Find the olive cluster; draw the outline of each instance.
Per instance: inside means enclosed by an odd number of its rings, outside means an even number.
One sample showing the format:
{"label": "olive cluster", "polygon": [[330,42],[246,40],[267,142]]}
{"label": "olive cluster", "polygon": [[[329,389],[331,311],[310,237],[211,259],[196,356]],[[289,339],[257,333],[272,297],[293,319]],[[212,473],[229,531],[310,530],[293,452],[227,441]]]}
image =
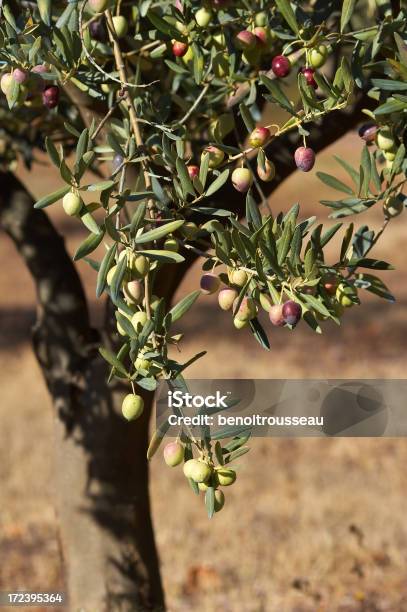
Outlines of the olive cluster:
{"label": "olive cluster", "polygon": [[29,68],[22,66],[16,66],[9,72],[4,72],[1,77],[0,82],[1,91],[8,97],[16,90],[17,92],[16,106],[20,107],[24,105],[37,108],[43,106],[48,109],[52,109],[58,106],[60,95],[60,90],[57,85],[51,84],[42,76],[50,71],[49,67],[43,63]]}
{"label": "olive cluster", "polygon": [[[401,143],[395,134],[393,126],[385,124],[381,125],[371,122],[361,126],[359,130],[359,136],[365,141],[368,146],[376,145],[386,163],[387,168],[391,170],[398,150]],[[383,211],[386,218],[391,218],[400,215],[404,208],[403,199],[396,195],[392,195],[385,200],[383,206]]]}
{"label": "olive cluster", "polygon": [[[218,292],[218,304],[223,311],[233,311],[233,322],[236,329],[244,329],[258,315],[260,308],[267,312],[271,323],[278,327],[289,326],[293,328],[298,324],[304,314],[301,304],[292,299],[275,303],[271,297],[260,288],[256,288],[250,295],[241,296],[242,287],[247,286],[252,273],[241,268],[228,268],[227,273],[228,285],[223,287],[220,276],[213,273],[203,273],[200,282],[201,291],[205,294],[213,294]],[[342,276],[331,273],[327,273],[322,276],[318,284],[313,287],[304,286],[299,290],[314,295],[320,291],[329,310],[338,318],[342,316],[344,309],[360,303],[357,289],[352,282],[345,280]],[[317,319],[327,319],[316,310],[314,313]]]}
{"label": "olive cluster", "polygon": [[199,491],[206,493],[210,487],[214,489],[214,511],[219,512],[223,507],[225,503],[225,497],[224,492],[219,488],[230,486],[236,481],[236,471],[228,466],[215,464],[211,456],[206,456],[201,452],[199,458],[192,458],[186,459],[185,446],[177,440],[166,445],[163,452],[165,462],[169,467],[174,467],[184,463],[183,470],[185,477],[191,480],[197,486]]}

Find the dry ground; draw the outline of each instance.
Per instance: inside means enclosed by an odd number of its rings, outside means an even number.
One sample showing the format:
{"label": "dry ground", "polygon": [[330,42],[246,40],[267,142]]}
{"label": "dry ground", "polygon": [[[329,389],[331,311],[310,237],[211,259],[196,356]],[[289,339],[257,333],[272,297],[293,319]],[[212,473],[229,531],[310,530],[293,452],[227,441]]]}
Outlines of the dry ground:
{"label": "dry ground", "polygon": [[[407,444],[404,439],[285,439],[255,440],[251,453],[242,459],[238,483],[228,491],[226,508],[209,523],[201,499],[195,498],[184,482],[180,470],[165,470],[159,457],[152,462],[152,495],[155,526],[169,611],[284,612],[407,611],[407,527],[405,519]],[[56,526],[52,506],[52,409],[29,344],[29,330],[35,316],[35,297],[30,279],[8,239],[0,234],[0,385],[2,390],[0,444],[0,588],[52,589],[61,584],[61,570],[55,535]],[[394,305],[370,298],[362,308],[351,311],[340,329],[329,326],[322,337],[301,326],[294,334],[278,329],[271,333],[272,352],[263,352],[246,332],[235,332],[227,315],[218,311],[213,298],[203,298],[183,326],[185,358],[206,347],[210,355],[190,369],[190,377],[224,378],[333,377],[405,377],[407,325],[406,215],[394,222],[374,254],[395,263],[398,271],[384,274],[399,301]],[[316,201],[333,193],[323,188],[313,173],[309,176],[295,175],[271,199],[273,210],[287,209],[299,196],[304,215],[327,213]],[[59,186],[50,169],[37,166],[30,175],[21,170],[21,176],[37,196]],[[55,207],[50,214],[65,233],[70,253],[82,237],[76,226]],[[340,143],[340,153],[349,159],[359,147],[353,135]],[[94,305],[93,272],[80,262],[79,269]],[[318,169],[331,169],[332,147],[318,159]],[[180,289],[180,294],[197,286],[198,266]],[[380,223],[379,211],[359,218],[377,227]],[[93,306],[93,318],[98,321],[98,308]]]}

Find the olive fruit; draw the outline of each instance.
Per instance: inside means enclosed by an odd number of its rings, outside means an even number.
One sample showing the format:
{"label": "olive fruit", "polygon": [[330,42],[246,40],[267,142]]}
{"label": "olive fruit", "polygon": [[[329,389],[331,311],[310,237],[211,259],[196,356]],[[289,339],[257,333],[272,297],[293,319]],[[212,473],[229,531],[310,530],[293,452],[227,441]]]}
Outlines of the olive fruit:
{"label": "olive fruit", "polygon": [[378,129],[377,125],[371,122],[361,126],[358,131],[359,136],[368,144],[372,143],[375,140]]}
{"label": "olive fruit", "polygon": [[167,466],[174,467],[180,464],[184,459],[184,454],[185,450],[183,445],[178,442],[171,442],[166,445],[163,452],[164,460]]}
{"label": "olive fruit", "polygon": [[314,77],[315,71],[311,68],[302,67],[301,72],[304,76],[308,85],[315,89],[319,88],[316,82]]}
{"label": "olive fruit", "polygon": [[286,57],[282,55],[278,55],[273,58],[272,63],[272,70],[276,77],[283,78],[289,74],[291,70],[291,65],[290,60]]}
{"label": "olive fruit", "polygon": [[207,294],[212,294],[216,292],[219,288],[220,284],[220,280],[218,276],[214,274],[210,273],[206,273],[201,276],[200,282],[200,286],[202,293]]}
{"label": "olive fruit", "polygon": [[396,144],[390,128],[388,127],[381,127],[376,136],[376,143],[379,149],[383,151],[389,151],[394,149]]}
{"label": "olive fruit", "polygon": [[134,420],[140,417],[143,412],[144,406],[144,401],[142,397],[138,395],[133,394],[129,394],[125,396],[122,405],[122,413],[124,417],[128,420]]}
{"label": "olive fruit", "polygon": [[234,470],[222,467],[223,468],[218,468],[216,471],[216,477],[219,484],[219,485],[224,486],[231,486],[236,480],[236,473]]}
{"label": "olive fruit", "polygon": [[274,164],[270,159],[266,159],[264,163],[264,167],[260,164],[257,165],[257,174],[260,179],[265,182],[271,182],[275,177],[276,173],[276,169]]}
{"label": "olive fruit", "polygon": [[111,267],[107,274],[106,279],[107,285],[110,286],[113,280],[114,275],[118,267],[119,266],[115,265]]}
{"label": "olive fruit", "polygon": [[211,20],[213,15],[211,10],[205,7],[202,7],[196,12],[195,17],[196,22],[200,27],[204,28],[208,26]]}
{"label": "olive fruit", "polygon": [[[235,314],[235,318],[236,318],[242,321],[247,321],[253,319],[257,314],[257,308],[253,298],[249,297],[244,297],[241,302]],[[235,312],[235,303],[233,306]]]}
{"label": "olive fruit", "polygon": [[289,300],[283,304],[282,313],[284,321],[288,324],[294,326],[298,323],[301,317],[302,311],[301,306],[296,302]]}
{"label": "olive fruit", "polygon": [[183,224],[183,225],[180,229],[180,230],[182,234],[186,239],[193,240],[200,229],[198,227],[194,222],[188,221]]}
{"label": "olive fruit", "polygon": [[62,202],[64,210],[69,216],[74,216],[78,215],[83,206],[83,202],[79,195],[72,192],[68,192],[63,198]]}
{"label": "olive fruit", "polygon": [[269,312],[269,318],[272,324],[275,326],[281,327],[285,325],[286,322],[283,315],[283,304],[275,304],[270,307]]}
{"label": "olive fruit", "polygon": [[400,215],[403,210],[404,204],[400,197],[393,196],[386,199],[383,205],[383,210],[386,218],[391,218]]}
{"label": "olive fruit", "polygon": [[251,147],[256,148],[263,147],[267,143],[271,136],[270,131],[267,127],[259,127],[255,128],[252,132],[249,137],[249,143]]}
{"label": "olive fruit", "polygon": [[295,163],[298,169],[304,172],[309,172],[313,167],[315,163],[315,154],[312,148],[302,146],[297,148],[294,155]]}
{"label": "olive fruit", "polygon": [[203,154],[208,153],[209,155],[209,168],[213,169],[216,168],[223,162],[225,155],[223,151],[217,147],[212,145],[209,145],[204,149]]}
{"label": "olive fruit", "polygon": [[139,304],[142,300],[144,295],[144,290],[142,285],[139,280],[131,280],[124,284],[124,294],[128,302],[135,305]]}
{"label": "olive fruit", "polygon": [[322,279],[322,284],[326,292],[331,295],[335,295],[339,282],[338,277],[333,274],[326,274]]}
{"label": "olive fruit", "polygon": [[108,8],[109,4],[109,0],[88,0],[88,4],[90,9],[94,12],[96,13],[100,13],[104,11]]}
{"label": "olive fruit", "polygon": [[240,318],[234,316],[233,323],[235,327],[235,328],[239,330],[244,328],[248,326],[249,322],[248,318],[247,320],[238,319]]}
{"label": "olive fruit", "polygon": [[192,181],[194,178],[199,176],[199,167],[195,165],[190,165],[186,167],[190,178]]}
{"label": "olive fruit", "polygon": [[246,283],[248,279],[248,275],[247,275],[246,271],[238,269],[231,269],[229,272],[229,279],[232,284],[235,285],[239,287],[243,287]]}
{"label": "olive fruit", "polygon": [[247,192],[252,184],[253,180],[253,176],[250,170],[246,168],[236,168],[232,173],[231,179],[233,185],[236,190],[242,193]]}
{"label": "olive fruit", "polygon": [[255,15],[255,24],[256,26],[263,27],[267,25],[268,23],[268,17],[266,12],[264,11],[260,12]]}
{"label": "olive fruit", "polygon": [[230,288],[221,289],[218,295],[218,301],[219,305],[222,310],[226,311],[231,309],[235,300],[238,296],[238,292],[234,289]]}
{"label": "olive fruit", "polygon": [[183,468],[184,475],[188,478],[192,479],[195,483],[201,483],[207,481],[211,475],[212,471],[209,465],[208,465],[202,461],[195,459],[191,459],[186,461]]}
{"label": "olive fruit", "polygon": [[140,332],[146,323],[148,319],[147,314],[145,311],[137,311],[132,317],[131,322],[134,328],[137,332]]}
{"label": "olive fruit", "polygon": [[340,283],[337,288],[336,293],[336,298],[340,305],[347,308],[359,303],[359,300],[357,294],[357,290],[353,286],[346,283]]}
{"label": "olive fruit", "polygon": [[168,251],[174,252],[178,252],[179,250],[179,244],[176,238],[169,236],[171,237],[167,237],[164,243],[164,249]]}
{"label": "olive fruit", "polygon": [[42,100],[45,107],[49,109],[53,109],[57,106],[59,102],[60,92],[59,87],[54,85],[46,87],[43,91],[42,96]]}
{"label": "olive fruit", "polygon": [[145,358],[145,354],[146,350],[145,349],[141,351],[140,351],[134,363],[136,370],[142,370],[149,371],[151,367],[151,361]]}
{"label": "olive fruit", "polygon": [[256,39],[255,35],[251,32],[247,30],[243,30],[236,34],[234,41],[235,41],[235,46],[239,49],[243,51],[249,50],[253,49],[256,45]]}
{"label": "olive fruit", "polygon": [[313,69],[317,69],[323,66],[327,60],[328,54],[328,48],[323,43],[312,49],[309,55],[309,61]]}
{"label": "olive fruit", "polygon": [[116,34],[117,38],[121,39],[121,38],[125,37],[128,31],[128,24],[127,20],[124,16],[118,15],[112,17],[114,29]]}
{"label": "olive fruit", "polygon": [[6,73],[2,75],[0,83],[0,87],[2,92],[3,92],[6,96],[12,84],[13,78],[13,77],[11,73]]}
{"label": "olive fruit", "polygon": [[174,41],[172,47],[172,51],[174,56],[177,57],[181,57],[185,56],[187,52],[189,47],[188,44],[181,41]]}
{"label": "olive fruit", "polygon": [[13,79],[16,83],[21,84],[23,83],[27,80],[28,76],[28,72],[24,70],[19,68],[15,68],[17,69],[14,69],[12,75]]}
{"label": "olive fruit", "polygon": [[223,507],[225,503],[225,496],[222,490],[216,489],[214,493],[214,506],[215,512],[219,512]]}

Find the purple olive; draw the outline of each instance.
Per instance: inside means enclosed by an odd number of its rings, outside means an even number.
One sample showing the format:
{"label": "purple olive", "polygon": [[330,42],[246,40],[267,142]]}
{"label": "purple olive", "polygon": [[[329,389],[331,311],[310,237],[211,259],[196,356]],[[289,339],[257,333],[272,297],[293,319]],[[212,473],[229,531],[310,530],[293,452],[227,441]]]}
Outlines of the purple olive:
{"label": "purple olive", "polygon": [[312,148],[306,147],[299,147],[295,152],[294,157],[297,168],[304,172],[309,172],[313,167],[315,163],[315,153]]}
{"label": "purple olive", "polygon": [[60,91],[58,86],[53,85],[45,88],[42,95],[43,103],[48,109],[52,109],[56,107],[59,103]]}
{"label": "purple olive", "polygon": [[290,301],[285,302],[283,306],[282,311],[283,318],[286,323],[290,325],[295,326],[301,318],[302,310],[300,305],[292,300],[288,300]]}
{"label": "purple olive", "polygon": [[291,64],[289,59],[282,55],[278,55],[273,58],[272,63],[272,70],[276,77],[283,78],[287,76],[290,72],[291,68]]}
{"label": "purple olive", "polygon": [[375,123],[371,122],[366,124],[365,124],[360,127],[358,133],[361,138],[367,143],[371,143],[374,142],[378,130],[378,126]]}
{"label": "purple olive", "polygon": [[301,68],[301,72],[304,76],[307,82],[307,84],[315,89],[319,88],[314,78],[315,70],[311,68],[302,67],[304,68]]}
{"label": "purple olive", "polygon": [[102,20],[98,19],[90,22],[89,27],[90,36],[95,40],[100,41],[98,42],[103,42],[107,40],[107,34],[106,29]]}

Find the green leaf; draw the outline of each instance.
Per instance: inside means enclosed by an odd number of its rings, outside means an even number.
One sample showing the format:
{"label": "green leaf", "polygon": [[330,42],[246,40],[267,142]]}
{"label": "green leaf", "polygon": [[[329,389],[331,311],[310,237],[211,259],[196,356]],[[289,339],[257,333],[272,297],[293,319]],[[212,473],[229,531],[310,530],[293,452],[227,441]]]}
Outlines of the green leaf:
{"label": "green leaf", "polygon": [[161,263],[181,263],[186,260],[181,254],[170,251],[164,250],[145,250],[141,251],[138,251],[138,253],[144,255],[153,261],[157,261]]}
{"label": "green leaf", "polygon": [[206,181],[209,167],[209,157],[210,159],[209,153],[204,153],[201,158],[201,161],[199,175],[200,184],[201,183],[203,188],[205,188]]}
{"label": "green leaf", "polygon": [[354,10],[356,2],[356,0],[344,0],[343,2],[341,15],[340,28],[341,33],[343,32],[346,26],[350,20]]}
{"label": "green leaf", "polygon": [[104,236],[104,231],[102,231],[98,234],[90,234],[81,244],[76,251],[73,258],[75,262],[76,261],[84,257],[95,250],[101,242]]}
{"label": "green leaf", "polygon": [[135,239],[136,244],[142,244],[153,241],[158,240],[180,228],[185,222],[182,218],[165,224],[144,233],[139,236]]}
{"label": "green leaf", "polygon": [[255,200],[250,191],[246,195],[246,216],[247,222],[254,226],[252,227],[258,228],[262,226],[262,221],[260,213],[258,209],[258,206]]}
{"label": "green leaf", "polygon": [[389,98],[387,102],[377,108],[374,112],[375,116],[379,116],[392,113],[401,111],[407,109],[407,103],[403,101],[394,99],[395,98]]}
{"label": "green leaf", "polygon": [[342,223],[337,223],[324,233],[321,237],[321,247],[324,247],[333,237],[342,226]]}
{"label": "green leaf", "polygon": [[324,316],[331,317],[330,313],[321,301],[315,297],[309,294],[302,294],[300,298],[306,301],[312,308]]}
{"label": "green leaf", "polygon": [[47,26],[51,26],[51,0],[37,0],[37,3],[41,19]]}
{"label": "green leaf", "polygon": [[90,212],[89,213],[84,205],[82,208],[83,213],[81,213],[80,217],[82,222],[84,223],[85,227],[95,234],[99,234],[100,230],[101,231],[99,226],[93,217]]}
{"label": "green leaf", "polygon": [[64,186],[64,187],[46,196],[39,200],[34,204],[34,208],[41,209],[46,207],[54,203],[62,198],[71,190],[71,186]]}
{"label": "green leaf", "polygon": [[405,82],[388,79],[372,79],[372,83],[374,87],[377,87],[383,90],[388,91],[402,91],[407,90],[407,83]]}
{"label": "green leaf", "polygon": [[108,181],[103,181],[90,185],[87,187],[87,191],[93,192],[96,191],[104,191],[108,189],[109,189],[115,185],[115,181],[111,180],[106,180]]}
{"label": "green leaf", "polygon": [[361,160],[361,167],[363,171],[361,174],[361,178],[363,174],[363,180],[361,184],[360,195],[363,197],[367,197],[369,192],[369,187],[371,176],[371,163],[370,154],[368,149],[366,145],[365,145],[362,151]]}
{"label": "green leaf", "polygon": [[190,178],[188,172],[185,162],[179,156],[176,161],[176,166],[178,177],[180,180],[184,196],[185,197],[188,193],[193,196],[195,195],[195,190],[192,183]]}
{"label": "green leaf", "polygon": [[111,298],[115,302],[119,296],[123,280],[126,272],[127,264],[127,260],[126,256],[118,260],[118,264],[113,276],[110,288]]}
{"label": "green leaf", "polygon": [[266,333],[264,329],[256,317],[249,322],[250,328],[255,338],[264,349],[270,350],[270,346],[268,338]]}
{"label": "green leaf", "polygon": [[277,242],[278,252],[278,264],[281,265],[285,260],[290,249],[292,237],[293,237],[293,229],[291,223],[286,223],[282,235]]}
{"label": "green leaf", "polygon": [[97,277],[96,292],[96,296],[99,298],[102,294],[106,285],[106,280],[107,274],[112,266],[114,261],[117,248],[117,243],[114,243],[107,251],[104,256],[101,263],[98,273]]}
{"label": "green leaf", "polygon": [[379,260],[368,258],[363,258],[361,259],[352,260],[348,263],[350,267],[362,267],[371,269],[384,270],[392,270],[396,269],[390,264],[381,260]]}
{"label": "green leaf", "polygon": [[228,179],[229,175],[229,169],[226,169],[212,182],[205,193],[206,197],[210,197],[212,195],[217,191],[225,184]]}
{"label": "green leaf", "polygon": [[61,162],[59,154],[54,144],[50,138],[46,136],[45,143],[47,152],[49,156],[49,157],[53,163],[58,169],[60,168],[60,164]]}
{"label": "green leaf", "polygon": [[130,226],[130,233],[135,234],[141,225],[144,219],[146,212],[146,204],[144,203],[140,203],[137,207],[132,219]]}
{"label": "green leaf", "polygon": [[272,101],[276,102],[286,110],[291,113],[293,113],[293,109],[292,105],[290,101],[284,93],[279,85],[274,81],[265,75],[263,73],[260,77],[260,80],[266,87],[270,92],[272,97]]}
{"label": "green leaf", "polygon": [[299,30],[299,27],[293,10],[291,4],[289,0],[276,0],[276,4],[279,11],[295,34],[298,34]]}
{"label": "green leaf", "polygon": [[169,312],[167,316],[170,315],[172,323],[176,322],[189,310],[196,301],[201,294],[202,293],[198,290],[191,293],[185,297],[172,308]]}
{"label": "green leaf", "polygon": [[249,110],[245,104],[242,102],[239,106],[241,116],[248,132],[251,133],[255,128],[255,122]]}
{"label": "green leaf", "polygon": [[356,169],[355,169],[347,162],[338,156],[336,154],[334,157],[336,161],[340,164],[349,175],[357,187],[359,187],[359,174]]}
{"label": "green leaf", "polygon": [[226,457],[225,462],[226,465],[230,463],[239,457],[240,457],[248,452],[249,452],[250,448],[248,447],[242,447],[232,452]]}
{"label": "green leaf", "polygon": [[125,376],[129,378],[129,374],[126,370],[124,366],[119,360],[114,353],[103,347],[98,349],[102,357],[112,366],[119,372]]}
{"label": "green leaf", "polygon": [[210,517],[211,519],[214,514],[215,510],[215,491],[214,487],[210,486],[206,489],[205,496],[205,504],[207,511],[209,519]]}
{"label": "green leaf", "polygon": [[147,17],[156,29],[172,38],[174,38],[177,40],[183,40],[184,38],[178,30],[172,25],[160,17],[157,13],[153,12],[153,10],[149,10],[147,13]]}
{"label": "green leaf", "polygon": [[353,195],[353,190],[347,185],[335,177],[326,173],[322,172],[316,172],[317,176],[322,182],[336,190],[343,192],[349,195]]}

